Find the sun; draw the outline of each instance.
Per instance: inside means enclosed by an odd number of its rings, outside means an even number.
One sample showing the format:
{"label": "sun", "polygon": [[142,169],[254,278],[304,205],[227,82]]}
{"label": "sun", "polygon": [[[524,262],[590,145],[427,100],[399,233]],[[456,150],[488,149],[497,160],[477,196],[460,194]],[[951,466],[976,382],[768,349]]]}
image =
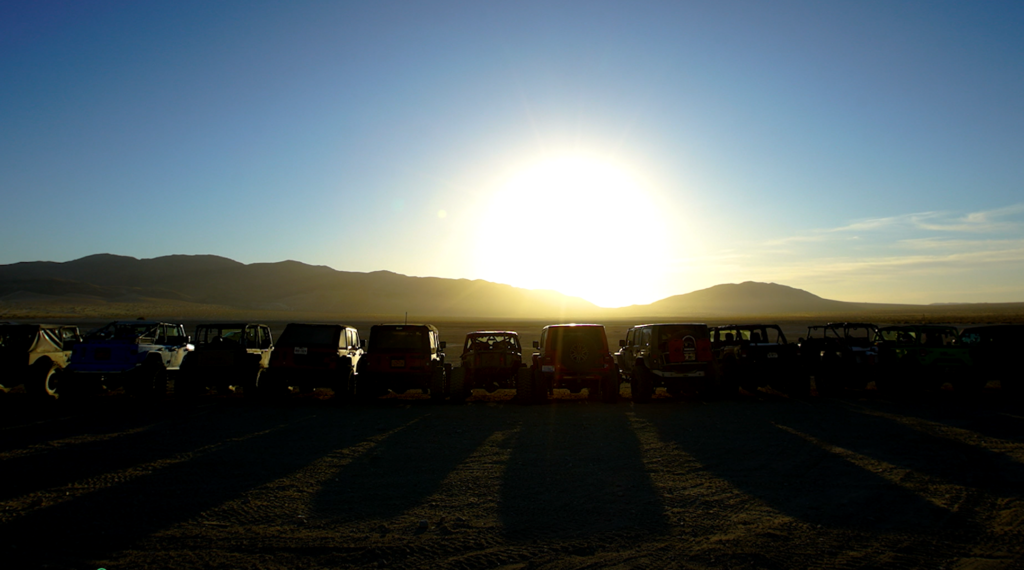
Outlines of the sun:
{"label": "sun", "polygon": [[[544,158],[519,169],[498,184],[480,217],[474,253],[476,265],[484,279],[534,289],[550,289],[583,298],[605,308],[653,301],[669,262],[664,207],[659,205],[652,189],[634,172],[610,159],[596,155],[573,153]],[[507,243],[513,240],[524,245],[519,255],[508,255]]]}

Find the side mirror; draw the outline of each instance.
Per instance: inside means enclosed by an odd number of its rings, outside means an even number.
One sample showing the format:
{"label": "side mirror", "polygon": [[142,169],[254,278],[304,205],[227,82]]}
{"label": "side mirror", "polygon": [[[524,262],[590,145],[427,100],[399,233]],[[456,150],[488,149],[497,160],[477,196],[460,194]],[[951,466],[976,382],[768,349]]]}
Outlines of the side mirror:
{"label": "side mirror", "polygon": [[624,339],[620,339],[619,342],[619,346],[620,348],[624,348],[626,346],[626,342]]}
{"label": "side mirror", "polygon": [[446,348],[446,341],[441,341],[440,344],[440,349],[443,350]]}
{"label": "side mirror", "polygon": [[532,345],[534,349],[539,349],[539,341],[535,341],[537,340],[533,341]]}
{"label": "side mirror", "polygon": [[360,348],[364,349],[365,351],[366,345],[366,340],[364,339],[360,339]]}

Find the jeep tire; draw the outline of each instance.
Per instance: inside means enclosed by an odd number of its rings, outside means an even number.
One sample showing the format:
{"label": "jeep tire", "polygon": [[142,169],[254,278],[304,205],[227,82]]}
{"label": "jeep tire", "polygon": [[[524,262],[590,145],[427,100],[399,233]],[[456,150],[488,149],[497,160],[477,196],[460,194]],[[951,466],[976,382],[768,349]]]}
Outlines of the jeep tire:
{"label": "jeep tire", "polygon": [[39,398],[51,399],[55,399],[59,398],[59,388],[58,383],[60,379],[61,371],[49,358],[41,358],[30,367],[28,376],[25,382],[25,389],[29,394]]}
{"label": "jeep tire", "polygon": [[332,383],[331,388],[334,394],[334,400],[345,401],[351,400],[354,395],[354,372],[351,365],[349,364],[341,367]]}
{"label": "jeep tire", "polygon": [[632,398],[635,403],[650,403],[654,392],[652,373],[642,363],[635,366],[632,376],[631,386]]}
{"label": "jeep tire", "polygon": [[532,368],[523,367],[517,371],[516,384],[516,394],[515,398],[518,403],[529,405],[539,403],[539,399],[536,394],[540,391],[540,375]]}
{"label": "jeep tire", "polygon": [[456,404],[464,403],[471,393],[472,386],[471,382],[471,378],[464,367],[459,367],[453,369],[450,381],[450,393],[451,403]]}
{"label": "jeep tire", "polygon": [[605,375],[601,381],[600,394],[601,402],[613,404],[617,403],[620,392],[621,385],[618,371],[614,371]]}
{"label": "jeep tire", "polygon": [[431,402],[436,404],[443,403],[446,397],[446,383],[445,370],[443,366],[434,366],[431,372],[429,392]]}

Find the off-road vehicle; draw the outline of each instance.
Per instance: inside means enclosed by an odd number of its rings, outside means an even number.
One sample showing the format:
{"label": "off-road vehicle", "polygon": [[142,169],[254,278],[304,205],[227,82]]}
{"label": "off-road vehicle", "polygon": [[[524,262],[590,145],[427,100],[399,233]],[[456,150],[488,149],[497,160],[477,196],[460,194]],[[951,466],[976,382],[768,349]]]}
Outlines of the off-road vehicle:
{"label": "off-road vehicle", "polygon": [[743,389],[748,392],[754,392],[760,387],[768,386],[791,395],[803,395],[809,392],[809,384],[806,377],[800,373],[795,345],[788,344],[785,335],[777,324],[745,324],[714,327],[710,332],[713,355],[720,368],[723,382]]}
{"label": "off-road vehicle", "polygon": [[526,402],[536,402],[544,400],[556,389],[567,389],[571,392],[580,392],[587,388],[588,398],[611,403],[617,402],[620,386],[620,377],[614,358],[609,351],[604,325],[596,324],[561,324],[545,326],[542,330],[540,342],[534,341],[534,348],[539,350],[532,355],[530,374],[520,374],[517,384],[517,399]]}
{"label": "off-road vehicle", "polygon": [[[815,388],[819,395],[829,395],[844,389],[854,389],[863,388],[870,382],[876,380],[878,366],[878,349],[876,342],[878,327],[872,323],[854,322],[827,323],[824,327],[809,327],[809,339],[800,339],[800,355],[808,373],[814,377]],[[812,344],[811,329],[824,328],[826,338],[812,350],[804,350]]]}
{"label": "off-road vehicle", "polygon": [[290,387],[297,387],[300,392],[311,392],[318,387],[329,387],[337,397],[345,398],[353,394],[355,375],[365,351],[357,329],[351,326],[336,324],[317,324],[289,323],[285,328],[271,354],[269,368],[258,380],[257,389],[261,396],[273,398],[286,395]]}
{"label": "off-road vehicle", "polygon": [[412,389],[417,389],[430,394],[431,400],[438,402],[444,401],[448,391],[448,380],[451,374],[451,366],[445,362],[444,350],[447,344],[440,340],[438,328],[428,324],[378,324],[371,328],[367,353],[360,362],[359,375],[356,385],[356,394],[362,398],[375,398],[386,394],[390,391],[400,394]]}
{"label": "off-road vehicle", "polygon": [[1014,399],[1024,398],[1024,371],[1021,356],[1024,351],[1024,325],[1003,324],[972,327],[962,330],[960,334],[960,344],[968,350],[974,370],[976,388],[980,389],[991,380],[998,380],[1003,394]]}
{"label": "off-road vehicle", "polygon": [[481,389],[491,392],[500,389],[515,388],[518,371],[523,366],[522,357],[522,350],[518,334],[513,331],[475,331],[467,334],[463,346],[459,367],[453,371],[450,387],[452,401],[459,402],[470,396],[473,389]]}
{"label": "off-road vehicle", "polygon": [[714,388],[716,377],[708,328],[706,324],[692,323],[641,324],[628,329],[625,340],[620,340],[620,348],[615,357],[622,376],[630,382],[633,401],[638,402],[648,402],[658,387],[664,387],[669,394],[676,395],[686,392],[708,392]]}
{"label": "off-road vehicle", "polygon": [[246,396],[254,395],[260,375],[268,368],[273,347],[273,340],[270,328],[266,325],[247,323],[216,323],[197,325],[193,339],[194,350],[186,356],[181,365],[181,372],[175,381],[174,391],[176,396],[191,396],[213,389],[223,394],[230,392],[232,387],[241,387]]}
{"label": "off-road vehicle", "polygon": [[23,383],[26,392],[33,395],[54,398],[59,397],[61,372],[69,363],[73,346],[82,339],[76,326],[44,324],[6,324],[0,324],[0,388],[6,390]]}
{"label": "off-road vehicle", "polygon": [[91,392],[101,388],[112,390],[123,388],[131,394],[142,396],[166,394],[169,373],[178,371],[186,355],[194,349],[182,325],[141,319],[132,321],[115,321],[87,334],[84,340],[74,346],[70,363],[67,369],[74,374],[64,380],[65,387],[76,391]]}
{"label": "off-road vehicle", "polygon": [[940,388],[946,383],[950,383],[957,392],[968,394],[977,393],[984,385],[978,385],[970,366],[971,360],[968,348],[960,344],[958,331],[955,327],[935,325],[902,325],[881,328],[877,338],[878,354],[880,370],[876,382],[876,389],[885,392],[904,394],[930,388],[935,389]]}

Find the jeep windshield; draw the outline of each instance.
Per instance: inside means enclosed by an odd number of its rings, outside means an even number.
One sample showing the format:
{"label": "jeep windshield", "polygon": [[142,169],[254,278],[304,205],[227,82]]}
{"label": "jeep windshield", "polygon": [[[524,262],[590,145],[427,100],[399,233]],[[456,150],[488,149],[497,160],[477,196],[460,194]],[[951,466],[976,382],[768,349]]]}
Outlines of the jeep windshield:
{"label": "jeep windshield", "polygon": [[574,345],[581,345],[600,351],[604,350],[603,336],[604,330],[595,326],[561,326],[556,328],[549,328],[548,332],[547,343],[548,346],[557,350]]}
{"label": "jeep windshield", "polygon": [[152,323],[118,323],[114,322],[88,334],[87,340],[94,342],[99,341],[115,341],[134,342],[141,337],[146,337],[155,338],[157,335],[157,325]]}
{"label": "jeep windshield", "polygon": [[339,347],[339,340],[341,327],[333,325],[304,325],[288,324],[278,342],[280,346],[303,347],[320,347],[335,348]]}
{"label": "jeep windshield", "polygon": [[430,345],[428,331],[424,328],[377,328],[373,330],[370,339],[369,352],[416,352],[425,353],[430,351]]}
{"label": "jeep windshield", "polygon": [[241,342],[243,338],[244,325],[202,325],[197,327],[196,344],[206,344],[215,342],[219,339],[223,341],[228,341]]}
{"label": "jeep windshield", "polygon": [[763,326],[761,327],[741,327],[725,328],[719,329],[719,339],[723,342],[729,342],[744,341],[753,344],[785,344],[785,338],[780,329],[774,326]]}
{"label": "jeep windshield", "polygon": [[506,350],[513,349],[518,350],[520,347],[517,335],[503,334],[482,334],[480,335],[472,335],[467,339],[465,349],[467,351]]}
{"label": "jeep windshield", "polygon": [[14,325],[0,326],[0,349],[17,351],[19,352],[28,351],[35,339],[38,328],[34,326]]}
{"label": "jeep windshield", "polygon": [[872,346],[878,330],[872,325],[866,324],[847,324],[844,328],[846,342],[852,346],[864,348]]}

